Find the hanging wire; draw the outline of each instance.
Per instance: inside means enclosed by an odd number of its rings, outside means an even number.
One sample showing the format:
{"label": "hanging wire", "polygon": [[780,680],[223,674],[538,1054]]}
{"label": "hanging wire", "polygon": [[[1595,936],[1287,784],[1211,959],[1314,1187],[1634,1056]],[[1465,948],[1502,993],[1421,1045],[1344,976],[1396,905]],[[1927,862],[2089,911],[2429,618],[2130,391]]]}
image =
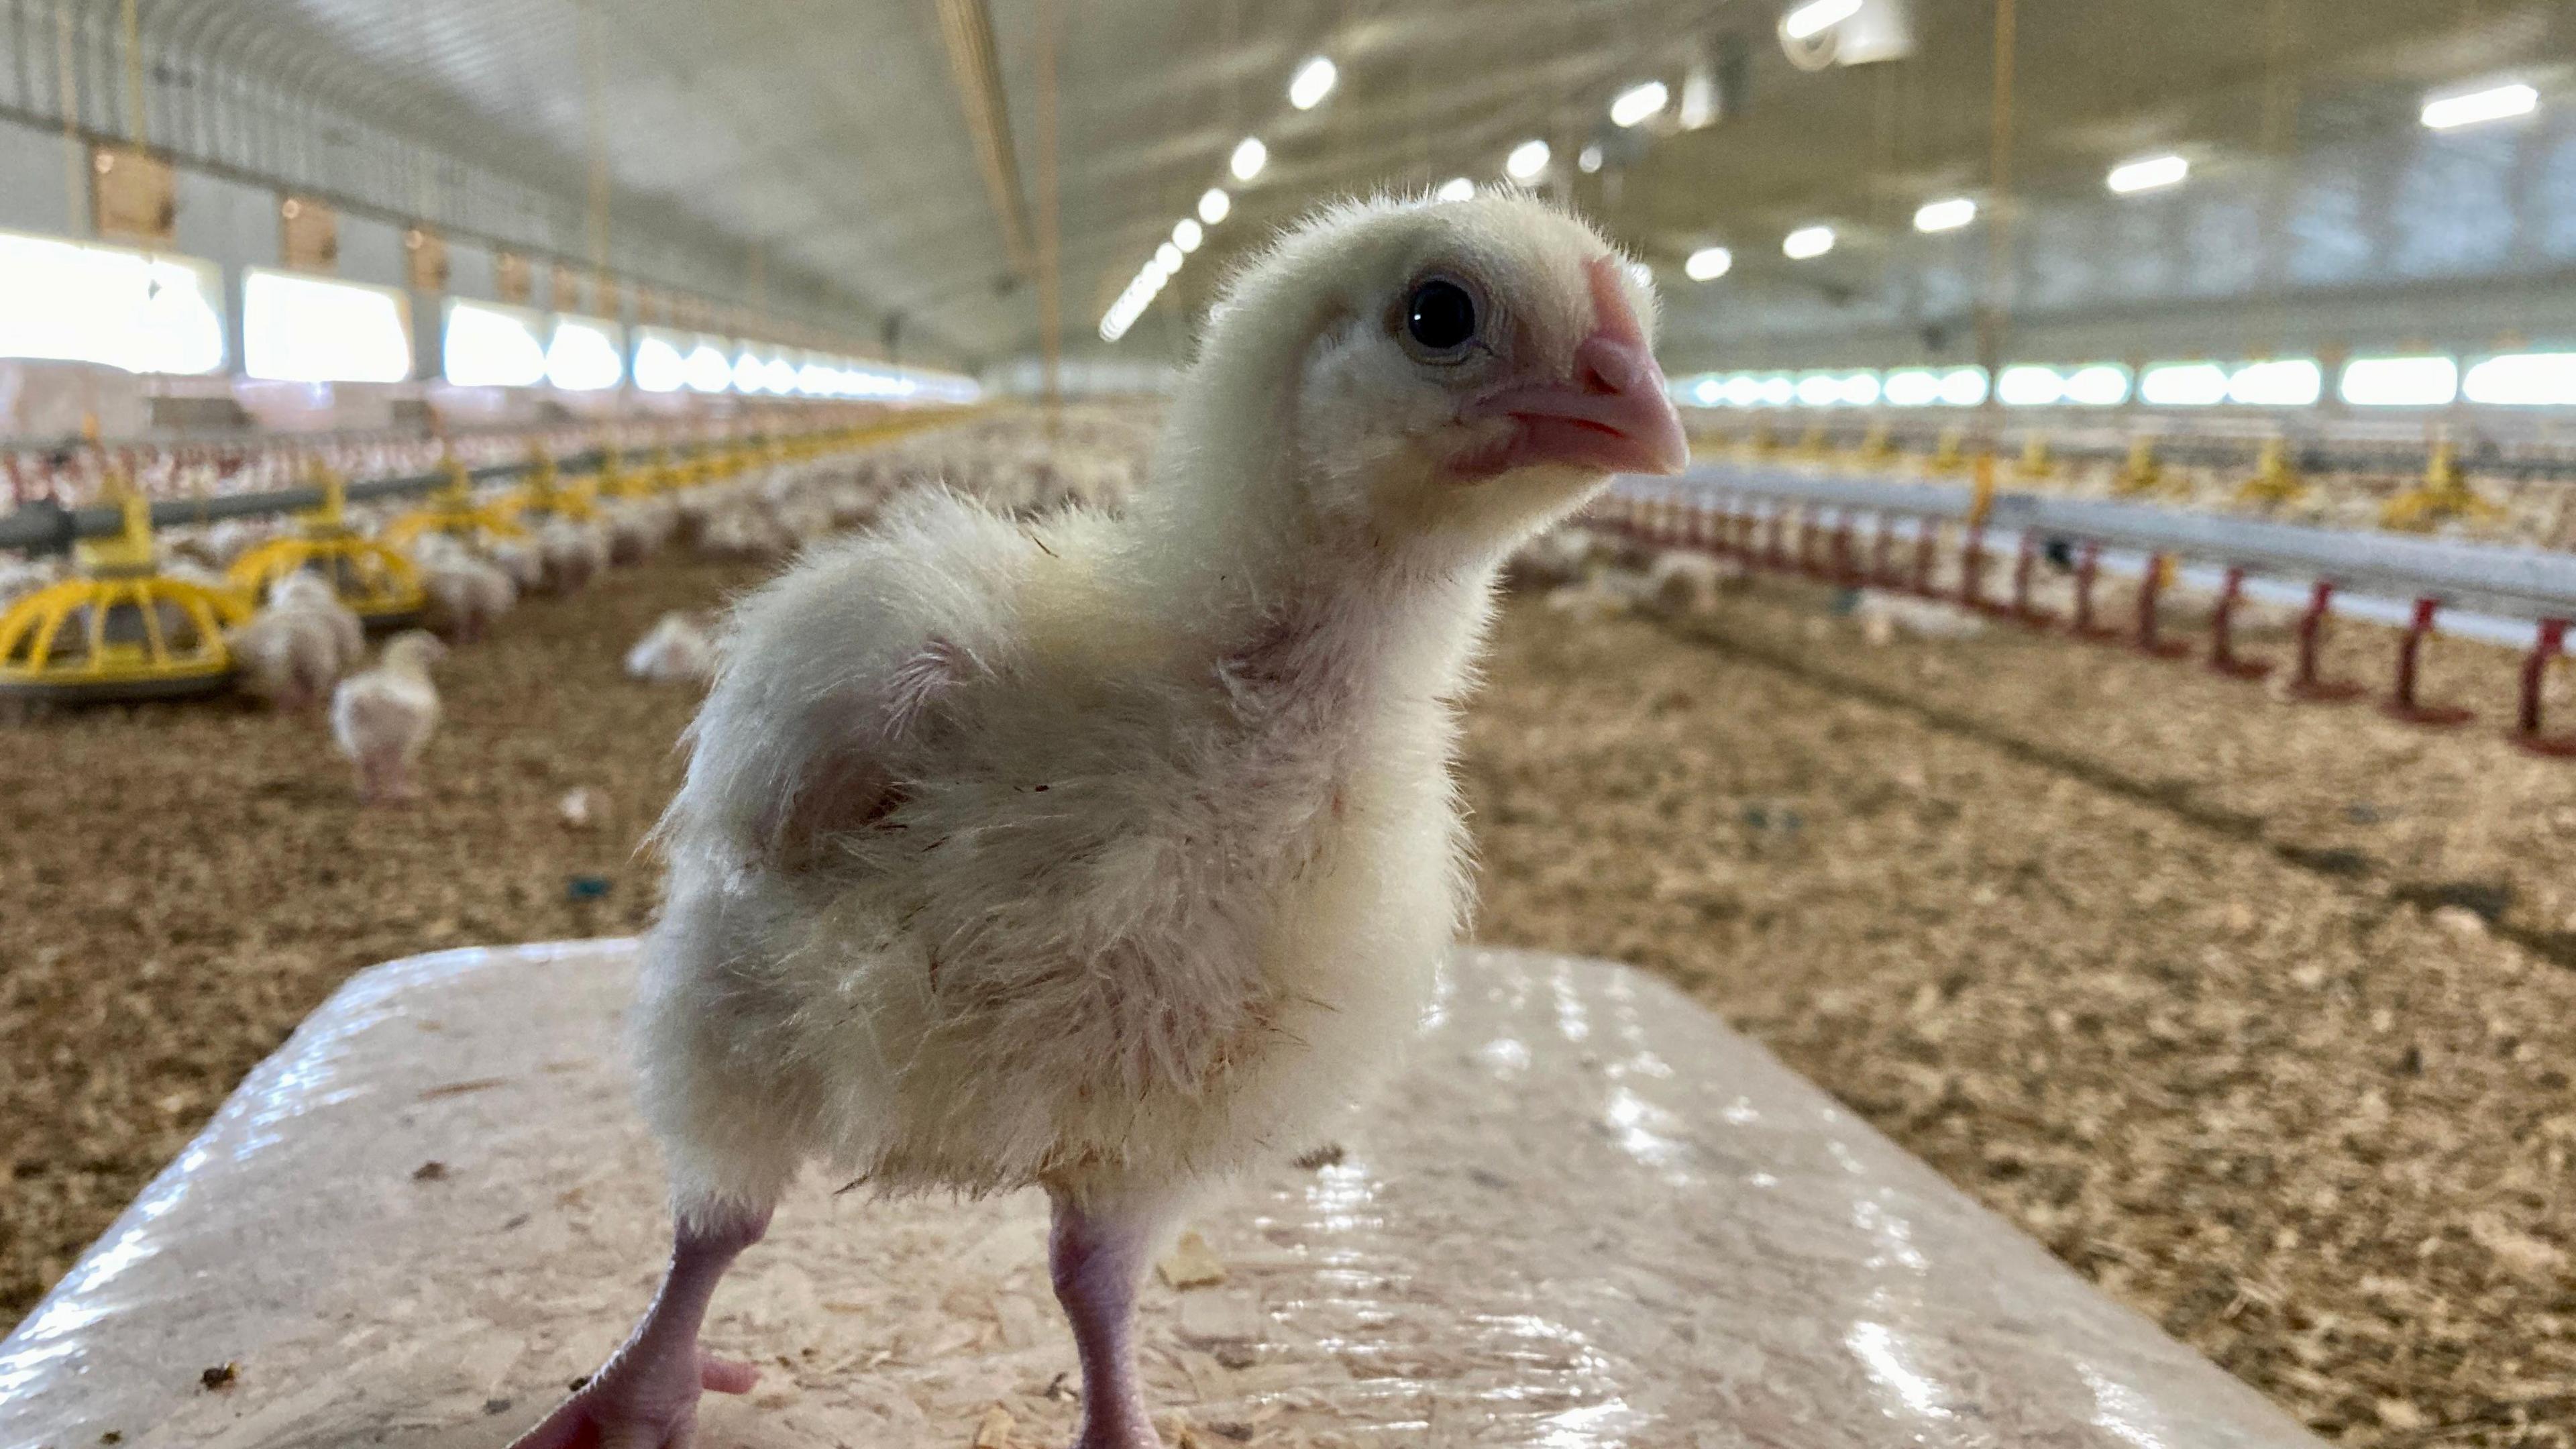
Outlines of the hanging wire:
{"label": "hanging wire", "polygon": [[1977,477],[1980,523],[1985,502],[1992,496],[1995,454],[2000,440],[2001,412],[1997,386],[2010,310],[2007,294],[2011,279],[2013,218],[2011,156],[2014,137],[2014,75],[2017,38],[2016,0],[1996,0],[1990,132],[1990,166],[1985,289],[1977,314],[1976,356],[1987,377],[1986,396],[1979,411]]}
{"label": "hanging wire", "polygon": [[70,235],[88,235],[88,158],[80,136],[74,24],[68,0],[55,0],[57,40],[57,96],[63,122],[66,181],[67,230]]}
{"label": "hanging wire", "polygon": [[129,138],[138,152],[149,148],[144,87],[144,69],[137,0],[122,0],[122,37],[125,63]]}
{"label": "hanging wire", "polygon": [[1048,437],[1056,437],[1061,427],[1061,391],[1062,317],[1060,275],[1060,205],[1058,159],[1058,26],[1055,0],[1036,0],[1036,168],[1036,251],[1043,399]]}

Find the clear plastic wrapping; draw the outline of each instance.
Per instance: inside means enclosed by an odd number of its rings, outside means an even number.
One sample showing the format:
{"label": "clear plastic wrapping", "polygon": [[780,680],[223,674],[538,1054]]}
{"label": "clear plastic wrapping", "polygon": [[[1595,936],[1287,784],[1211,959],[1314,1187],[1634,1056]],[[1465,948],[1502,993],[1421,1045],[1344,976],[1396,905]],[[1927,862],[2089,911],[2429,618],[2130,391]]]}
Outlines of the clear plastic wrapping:
{"label": "clear plastic wrapping", "polygon": [[[1143,1360],[1174,1445],[1541,1446],[1545,1449],[2028,1445],[2200,1449],[2316,1443],[2257,1396],[2091,1287],[1671,988],[1627,968],[1521,952],[1462,950],[1409,1072],[1328,1152],[1277,1167],[1208,1204],[1196,1226],[1225,1269],[1222,1283],[1146,1291]],[[369,970],[316,1012],[0,1347],[0,1446],[500,1446],[612,1347],[648,1297],[666,1245],[660,1180],[616,1056],[616,1019],[631,982],[632,943],[599,942],[431,955]],[[879,1204],[808,1181],[718,1294],[708,1340],[765,1366],[754,1393],[705,1405],[703,1445],[1060,1445],[1074,1424],[1072,1349],[1046,1287],[1040,1197]]]}

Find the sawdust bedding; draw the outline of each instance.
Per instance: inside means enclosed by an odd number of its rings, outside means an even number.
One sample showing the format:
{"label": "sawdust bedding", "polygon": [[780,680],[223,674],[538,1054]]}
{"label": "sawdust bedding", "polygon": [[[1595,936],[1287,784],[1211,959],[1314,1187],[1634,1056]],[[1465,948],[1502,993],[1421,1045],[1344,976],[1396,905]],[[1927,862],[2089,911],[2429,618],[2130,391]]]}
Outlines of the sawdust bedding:
{"label": "sawdust bedding", "polygon": [[[1673,977],[2101,1284],[2344,1443],[2576,1444],[2576,1336],[2566,1206],[2576,979],[2554,953],[2576,907],[2553,867],[2576,832],[2576,769],[2521,757],[2485,729],[2432,736],[2353,710],[2297,709],[2184,667],[2002,631],[1955,643],[1873,649],[1815,593],[1766,584],[1701,617],[1581,619],[1523,600],[1505,612],[1463,765],[1483,867],[1482,939],[1627,958]],[[678,776],[672,744],[694,697],[623,680],[616,655],[666,608],[702,606],[752,572],[669,561],[573,599],[534,602],[444,668],[450,718],[427,763],[432,799],[405,813],[361,813],[317,723],[206,705],[58,715],[7,734],[0,762],[0,1150],[0,1306],[22,1312],[299,1017],[361,965],[438,946],[633,932],[650,914],[652,873],[632,847]],[[568,829],[558,801],[585,786],[606,800],[599,825]]]}

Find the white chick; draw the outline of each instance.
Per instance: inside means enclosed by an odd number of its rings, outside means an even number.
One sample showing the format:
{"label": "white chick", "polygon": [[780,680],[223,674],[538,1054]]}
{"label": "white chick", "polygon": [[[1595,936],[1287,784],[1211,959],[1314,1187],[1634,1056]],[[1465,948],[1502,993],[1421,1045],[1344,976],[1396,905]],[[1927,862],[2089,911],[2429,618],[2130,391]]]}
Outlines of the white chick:
{"label": "white chick", "polygon": [[544,588],[555,593],[573,593],[584,588],[610,565],[610,548],[605,531],[595,525],[559,518],[548,521],[538,532],[537,547],[543,566]]}
{"label": "white chick", "polygon": [[355,765],[361,802],[371,804],[416,800],[419,792],[410,772],[437,727],[442,705],[429,668],[447,652],[440,640],[425,631],[411,630],[386,643],[377,666],[341,681],[332,696],[331,725],[339,749]]}
{"label": "white chick", "polygon": [[486,550],[489,560],[506,574],[520,595],[536,592],[546,585],[546,568],[543,555],[533,539],[515,537],[494,540]]}
{"label": "white chick", "polygon": [[472,643],[484,637],[499,618],[516,605],[519,589],[509,573],[458,545],[445,548],[420,550],[419,561],[421,586],[430,603],[432,617],[441,633],[459,642]]}
{"label": "white chick", "polygon": [[267,608],[225,632],[225,643],[237,666],[239,684],[247,693],[283,712],[315,708],[328,698],[335,682],[341,678],[338,644],[329,620],[311,610]]}
{"label": "white chick", "polygon": [[335,648],[332,679],[338,679],[363,664],[366,652],[364,625],[358,614],[342,602],[329,580],[311,571],[298,571],[279,579],[269,587],[269,610],[302,612],[320,621],[328,629]]}
{"label": "white chick", "polygon": [[1685,443],[1650,348],[1653,297],[1589,228],[1530,199],[1344,205],[1289,234],[1236,278],[1172,407],[1150,484],[1121,516],[1065,510],[1024,526],[942,491],[897,504],[876,532],[825,546],[739,606],[716,686],[693,727],[690,771],[660,830],[671,866],[666,911],[646,945],[636,1022],[645,1107],[673,1176],[678,1244],[662,1290],[628,1344],[522,1445],[685,1443],[700,1388],[746,1390],[755,1370],[706,1356],[695,1338],[716,1282],[808,1158],[880,1194],[1045,1187],[1053,1200],[1052,1274],[1084,1371],[1081,1449],[1155,1446],[1129,1343],[1132,1300],[1153,1247],[1196,1189],[1303,1146],[1413,1035],[1463,903],[1463,835],[1449,771],[1462,693],[1503,556],[1618,470],[1677,470]]}
{"label": "white chick", "polygon": [[664,614],[650,631],[629,650],[624,659],[624,670],[630,677],[656,683],[704,683],[715,674],[718,656],[715,638],[705,618],[689,611],[675,611]]}

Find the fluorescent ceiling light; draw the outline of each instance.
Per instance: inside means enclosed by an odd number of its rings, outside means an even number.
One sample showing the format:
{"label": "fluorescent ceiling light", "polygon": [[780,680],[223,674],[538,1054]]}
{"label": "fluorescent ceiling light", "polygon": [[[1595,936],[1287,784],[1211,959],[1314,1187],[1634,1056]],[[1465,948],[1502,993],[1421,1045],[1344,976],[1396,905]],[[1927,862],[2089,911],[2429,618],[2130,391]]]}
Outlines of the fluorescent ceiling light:
{"label": "fluorescent ceiling light", "polygon": [[1881,385],[1878,377],[1874,372],[1861,371],[1846,374],[1838,380],[1838,399],[1843,405],[1858,406],[1871,406],[1877,402],[1881,394]]}
{"label": "fluorescent ceiling light", "polygon": [[2576,406],[2576,353],[2513,353],[2489,358],[2470,368],[2462,381],[2461,392],[2470,402],[2483,405],[2522,406]]}
{"label": "fluorescent ceiling light", "polygon": [[2228,399],[2234,404],[2250,406],[2311,406],[2319,399],[2323,385],[2318,363],[2304,358],[2248,363],[2236,369],[2229,378]]}
{"label": "fluorescent ceiling light", "polygon": [[1919,207],[1914,216],[1913,225],[1918,232],[1935,233],[1957,230],[1972,224],[1978,213],[1977,203],[1969,197],[1954,197],[1929,202]]}
{"label": "fluorescent ceiling light", "polygon": [[1691,253],[1685,261],[1684,272],[1689,279],[1696,281],[1709,281],[1724,276],[1731,268],[1732,258],[1730,249],[1720,246],[1700,248]]}
{"label": "fluorescent ceiling light", "polygon": [[1466,177],[1453,177],[1438,188],[1435,195],[1438,200],[1449,202],[1467,201],[1475,195],[1474,184]]}
{"label": "fluorescent ceiling light", "polygon": [[1696,405],[1704,407],[1716,406],[1722,400],[1723,390],[1721,382],[1715,376],[1704,376],[1695,382],[1690,391],[1691,398]]}
{"label": "fluorescent ceiling light", "polygon": [[391,289],[326,280],[252,267],[244,273],[244,364],[250,376],[264,379],[309,382],[395,382],[410,377],[412,362],[407,297]]}
{"label": "fluorescent ceiling light", "polygon": [[1604,162],[1604,156],[1601,146],[1596,143],[1584,146],[1578,153],[1577,162],[1578,169],[1587,175],[1599,172]]}
{"label": "fluorescent ceiling light", "polygon": [[1941,383],[1939,375],[1927,369],[1914,368],[1892,371],[1885,377],[1882,393],[1884,400],[1892,406],[1913,408],[1932,405],[1940,397]]}
{"label": "fluorescent ceiling light", "polygon": [[2127,370],[2116,364],[2092,364],[2077,369],[2064,378],[2064,395],[2067,402],[2084,406],[2116,406],[2126,401],[2129,393],[2130,381]]}
{"label": "fluorescent ceiling light", "polygon": [[1506,173],[1516,181],[1527,182],[1535,179],[1546,169],[1551,156],[1550,146],[1544,140],[1532,139],[1519,144],[1507,156],[1505,165]]}
{"label": "fluorescent ceiling light", "polygon": [[2131,194],[2180,184],[2189,174],[2189,162],[2179,154],[2166,153],[2131,160],[2113,167],[2105,178],[2108,189],[2117,194]]}
{"label": "fluorescent ceiling light", "polygon": [[2155,407],[2208,406],[2224,401],[2228,394],[2229,376],[2227,369],[2213,363],[2175,363],[2148,367],[2138,380],[2140,401]]}
{"label": "fluorescent ceiling light", "polygon": [[452,299],[447,303],[442,342],[442,373],[447,382],[462,387],[527,387],[545,378],[547,350],[538,338],[541,315],[524,309]]}
{"label": "fluorescent ceiling light", "polygon": [[545,356],[545,379],[556,388],[571,391],[593,391],[616,387],[625,377],[622,339],[617,325],[602,319],[558,316]]}
{"label": "fluorescent ceiling light", "polygon": [[685,359],[687,385],[692,391],[704,394],[723,393],[730,386],[733,372],[718,340],[701,339]]}
{"label": "fluorescent ceiling light", "polygon": [[1300,111],[1310,110],[1327,97],[1337,83],[1338,73],[1335,63],[1327,57],[1317,56],[1304,62],[1295,73],[1290,84],[1288,95],[1293,107]]}
{"label": "fluorescent ceiling light", "polygon": [[1175,244],[1167,241],[1158,246],[1154,255],[1157,263],[1168,274],[1177,272],[1183,261],[1183,254]]}
{"label": "fluorescent ceiling light", "polygon": [[1246,137],[1232,152],[1229,163],[1231,173],[1238,181],[1251,182],[1266,166],[1267,150],[1263,142],[1256,137]]}
{"label": "fluorescent ceiling light", "polygon": [[1808,39],[1849,19],[1862,9],[1862,0],[1808,0],[1787,13],[1781,23],[1782,33],[1792,40]]}
{"label": "fluorescent ceiling light", "polygon": [[2355,358],[2343,370],[2337,390],[2342,401],[2353,406],[2442,407],[2450,405],[2459,394],[2460,374],[2456,362],[2447,356]]}
{"label": "fluorescent ceiling light", "polygon": [[1813,259],[1832,251],[1836,241],[1836,234],[1830,226],[1812,225],[1794,230],[1783,239],[1782,248],[1784,255],[1795,260]]}
{"label": "fluorescent ceiling light", "polygon": [[1650,80],[1622,90],[1611,102],[1609,114],[1614,124],[1622,128],[1632,128],[1652,118],[1664,110],[1669,100],[1669,90],[1661,80]]}
{"label": "fluorescent ceiling light", "polygon": [[1202,243],[1204,235],[1200,222],[1190,218],[1185,218],[1176,224],[1171,235],[1173,242],[1183,254],[1194,253]]}
{"label": "fluorescent ceiling light", "polygon": [[1982,404],[1987,396],[1988,384],[1985,372],[1978,367],[1958,367],[1950,370],[1940,377],[1938,399],[1942,405],[1966,407]]}
{"label": "fluorescent ceiling light", "polygon": [[2016,365],[2003,368],[1996,380],[1996,397],[2006,407],[2051,406],[2065,399],[2065,381],[2053,368],[2035,365]]}
{"label": "fluorescent ceiling light", "polygon": [[1221,188],[1211,188],[1200,197],[1196,208],[1199,220],[1207,226],[1213,226],[1222,222],[1230,212],[1231,203],[1229,194]]}
{"label": "fluorescent ceiling light", "polygon": [[632,370],[636,385],[642,391],[656,393],[676,392],[686,385],[687,369],[681,353],[673,343],[659,336],[647,336],[638,342]]}
{"label": "fluorescent ceiling light", "polygon": [[2513,83],[2468,92],[2429,98],[2423,104],[2419,118],[2425,127],[2436,130],[2448,130],[2506,119],[2531,113],[2537,108],[2539,97],[2537,90],[2529,84]]}

